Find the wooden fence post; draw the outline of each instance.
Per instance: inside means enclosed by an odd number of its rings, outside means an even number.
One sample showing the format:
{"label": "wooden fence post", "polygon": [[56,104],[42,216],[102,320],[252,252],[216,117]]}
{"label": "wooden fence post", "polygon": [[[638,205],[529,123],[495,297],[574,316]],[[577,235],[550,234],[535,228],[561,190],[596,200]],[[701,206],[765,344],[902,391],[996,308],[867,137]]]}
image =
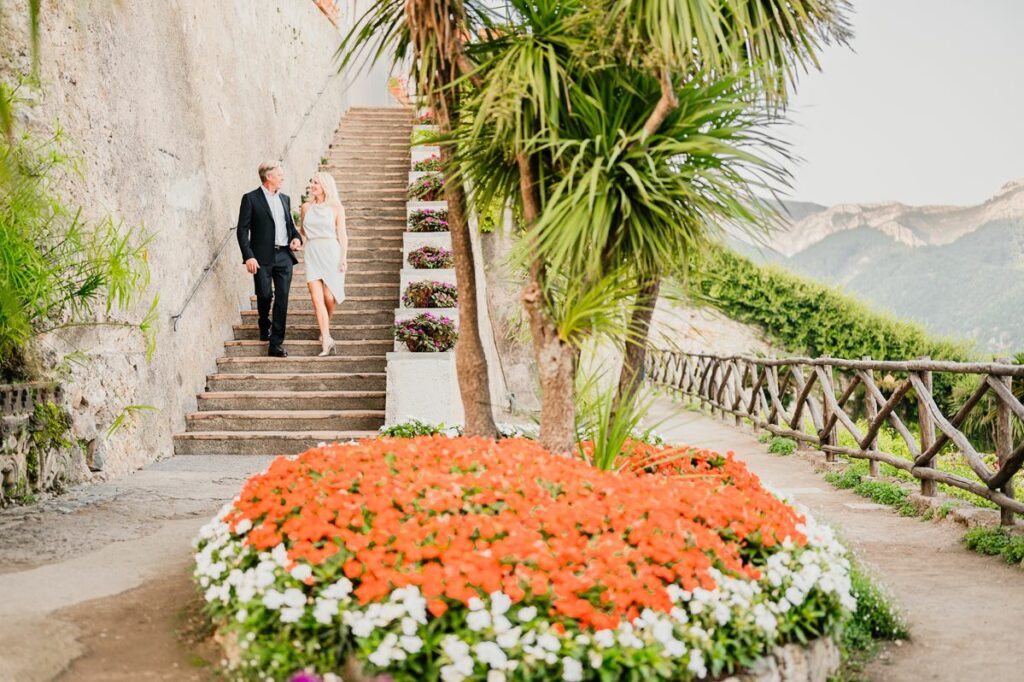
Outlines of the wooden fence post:
{"label": "wooden fence post", "polygon": [[[878,405],[873,395],[870,390],[865,389],[865,415],[869,423],[869,427],[876,420],[878,413]],[[869,459],[869,475],[873,478],[878,478],[880,475],[880,463],[874,459]],[[869,449],[878,450],[878,433],[866,444]],[[873,380],[873,370],[866,370]],[[870,356],[866,356],[863,358],[866,362],[871,360]]]}
{"label": "wooden fence post", "polygon": [[[835,392],[833,388],[833,379],[834,375],[832,366],[827,366],[823,368],[824,377],[828,380],[822,383],[821,387],[823,394],[823,423],[828,430],[820,435],[821,446],[834,446],[838,445],[838,420],[831,419],[832,411],[829,400],[825,399],[825,391],[831,391],[834,399]],[[826,462],[833,462],[837,461],[836,453],[831,451],[826,450]]]}
{"label": "wooden fence post", "polygon": [[[927,408],[926,401],[919,394],[918,399],[919,424],[921,452],[924,452],[935,443],[935,426],[933,418]],[[935,496],[937,491],[937,482],[929,479],[921,479],[921,495],[929,497]],[[923,385],[928,392],[932,393],[933,383],[932,371],[919,371],[919,376]],[[921,465],[930,468],[934,468],[935,456]],[[926,356],[920,359],[925,360],[931,359]]]}
{"label": "wooden fence post", "polygon": [[[996,428],[996,453],[998,461],[1001,467],[1013,452],[1013,436],[1010,406],[1003,399],[997,399]],[[1010,526],[1015,524],[1015,515],[1013,511],[1001,506],[1001,525]],[[1007,496],[1013,498],[1015,494],[1012,476],[1000,489]],[[996,377],[996,380],[1002,384],[1012,393],[1012,377],[1006,376]]]}

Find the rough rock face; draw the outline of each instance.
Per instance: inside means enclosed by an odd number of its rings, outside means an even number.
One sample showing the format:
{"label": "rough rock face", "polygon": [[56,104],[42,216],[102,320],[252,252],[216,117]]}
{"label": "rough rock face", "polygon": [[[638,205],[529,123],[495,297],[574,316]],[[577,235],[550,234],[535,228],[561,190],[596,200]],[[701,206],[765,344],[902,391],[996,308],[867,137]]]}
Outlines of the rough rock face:
{"label": "rough rock face", "polygon": [[909,206],[897,203],[861,204],[842,204],[813,211],[806,210],[811,204],[796,204],[798,210],[792,212],[792,225],[772,235],[769,240],[771,248],[788,257],[794,255],[836,233],[861,228],[873,229],[900,243],[912,246],[939,245],[948,244],[986,224],[996,220],[1024,217],[1024,179],[1007,183],[991,198],[978,206]]}
{"label": "rough rock face", "polygon": [[[149,249],[153,285],[148,296],[160,292],[160,330],[155,357],[147,363],[143,341],[134,331],[87,329],[46,341],[55,358],[79,349],[87,356],[64,383],[77,439],[98,441],[96,457],[107,474],[120,474],[171,454],[171,435],[183,428],[182,415],[195,409],[195,397],[252,286],[231,240],[174,332],[169,316],[176,314],[236,219],[239,195],[258,186],[256,167],[262,160],[283,158],[287,193],[297,200],[352,96],[332,59],[342,36],[314,3],[289,0],[214,2],[179,0],[168,2],[43,2],[40,53],[45,95],[29,116],[40,129],[59,123],[81,158],[82,175],[66,187],[70,202],[82,206],[86,216],[96,220],[107,214],[154,235]],[[0,4],[0,77],[8,78],[29,66],[26,0],[9,0]],[[128,405],[149,405],[157,410],[135,412],[125,427],[107,438],[106,431]]]}
{"label": "rough rock face", "polygon": [[827,682],[838,669],[840,664],[840,650],[831,638],[820,638],[810,642],[805,646],[794,644],[778,647],[771,654],[756,661],[748,671],[727,678],[722,682]]}

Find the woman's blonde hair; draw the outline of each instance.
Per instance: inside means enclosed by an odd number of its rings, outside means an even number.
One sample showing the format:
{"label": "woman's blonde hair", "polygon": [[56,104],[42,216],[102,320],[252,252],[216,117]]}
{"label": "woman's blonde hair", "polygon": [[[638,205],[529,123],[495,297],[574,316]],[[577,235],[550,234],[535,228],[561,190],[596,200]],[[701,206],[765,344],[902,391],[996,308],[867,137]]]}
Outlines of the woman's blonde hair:
{"label": "woman's blonde hair", "polygon": [[313,176],[318,182],[323,189],[325,194],[325,199],[327,203],[340,203],[340,199],[334,178],[328,173],[320,171]]}

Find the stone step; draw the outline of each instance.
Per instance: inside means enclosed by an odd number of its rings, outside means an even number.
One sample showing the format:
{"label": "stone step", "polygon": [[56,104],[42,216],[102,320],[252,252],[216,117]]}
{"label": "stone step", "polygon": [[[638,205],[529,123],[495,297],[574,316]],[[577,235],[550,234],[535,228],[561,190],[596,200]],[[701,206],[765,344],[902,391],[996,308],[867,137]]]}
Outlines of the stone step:
{"label": "stone step", "polygon": [[383,391],[386,386],[386,374],[382,372],[348,372],[298,373],[220,373],[207,376],[207,390],[214,392],[255,391],[261,392],[272,391],[306,392],[313,391]]}
{"label": "stone step", "polygon": [[[335,310],[344,312],[350,309],[372,311],[391,309],[398,307],[399,295],[379,297],[358,297],[346,298]],[[307,295],[289,296],[289,317],[296,313],[311,312],[313,307],[311,298]],[[257,309],[257,300],[255,295],[250,295],[250,309]]]}
{"label": "stone step", "polygon": [[266,372],[271,373],[377,373],[385,371],[386,361],[385,356],[347,357],[334,356],[322,357],[290,357],[284,358],[265,356],[253,357],[219,357],[216,362],[218,373],[242,373],[249,374]]}
{"label": "stone step", "polygon": [[[393,338],[393,324],[377,324],[375,325],[339,325],[331,326],[331,337],[338,341],[347,340],[389,340]],[[287,339],[316,341],[319,337],[319,327],[315,325],[300,325],[289,323],[287,329]],[[233,325],[233,334],[234,340],[258,340],[259,336],[258,325]],[[267,342],[259,342],[265,347]]]}
{"label": "stone step", "polygon": [[[396,267],[388,270],[361,268],[362,269],[353,269],[351,262],[349,270],[346,274],[346,283],[352,282],[390,284],[397,285],[399,281],[399,272]],[[304,265],[302,266],[296,266],[293,270],[293,283],[304,283],[305,273]]]}
{"label": "stone step", "polygon": [[[393,341],[388,339],[368,340],[363,339],[353,340],[336,339],[335,356],[346,357],[381,356],[393,350]],[[227,357],[243,357],[266,356],[268,343],[258,340],[230,340],[225,342],[225,349]],[[318,355],[322,349],[321,343],[317,340],[294,340],[286,339],[284,346],[290,357],[308,357]]]}
{"label": "stone step", "polygon": [[326,431],[308,432],[274,431],[196,432],[179,434],[174,437],[174,451],[176,455],[292,455],[301,453],[316,447],[322,443],[337,443],[376,437],[377,430],[362,430],[360,431]]}
{"label": "stone step", "polygon": [[404,239],[404,235],[400,233],[391,233],[379,231],[375,234],[366,230],[350,230],[348,234],[348,240],[350,248],[369,248],[369,245],[391,247],[395,246],[402,247]]}
{"label": "stone step", "polygon": [[186,427],[189,432],[204,431],[252,431],[256,429],[268,431],[369,431],[377,429],[384,423],[384,410],[360,410],[247,410],[205,411],[193,413],[186,416]]}
{"label": "stone step", "polygon": [[408,136],[404,140],[398,135],[378,138],[354,133],[352,134],[344,134],[335,138],[328,148],[332,150],[360,147],[370,149],[378,149],[406,151],[410,149],[410,140]]}
{"label": "stone step", "polygon": [[[354,298],[365,297],[375,297],[390,296],[396,299],[399,295],[400,291],[398,276],[393,283],[357,283],[346,279],[346,293]],[[295,272],[293,269],[293,280],[290,289],[290,296],[309,296],[307,285],[304,278],[299,279],[294,276]]]}
{"label": "stone step", "polygon": [[[393,309],[370,310],[366,309],[344,309],[340,307],[335,310],[331,320],[332,326],[352,324],[359,325],[383,324],[394,323]],[[316,325],[315,315],[311,311],[289,311],[287,320],[288,325]],[[242,324],[256,324],[258,320],[258,311],[250,309],[244,309],[240,311]]]}
{"label": "stone step", "polygon": [[202,411],[273,410],[280,411],[319,410],[384,410],[386,391],[232,391],[230,392],[208,392],[197,395],[198,409]]}

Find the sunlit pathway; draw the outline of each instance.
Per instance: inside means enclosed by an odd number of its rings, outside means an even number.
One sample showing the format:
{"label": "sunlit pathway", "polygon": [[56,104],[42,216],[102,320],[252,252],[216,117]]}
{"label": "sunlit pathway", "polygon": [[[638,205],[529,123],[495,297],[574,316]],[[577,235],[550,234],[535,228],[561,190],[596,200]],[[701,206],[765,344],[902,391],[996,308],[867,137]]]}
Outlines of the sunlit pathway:
{"label": "sunlit pathway", "polygon": [[835,489],[802,458],[769,455],[753,433],[683,408],[680,404],[661,398],[652,410],[652,419],[670,440],[724,452],[732,451],[771,487],[806,505],[817,518],[830,524],[856,552],[862,562],[895,597],[910,626],[912,641],[894,648],[868,669],[870,679],[881,681],[958,680],[1020,680],[1023,674],[1019,657],[1021,616],[1024,612],[1024,570],[965,550],[959,541],[963,528],[950,522],[933,523],[900,516],[890,509],[868,504],[865,499],[848,491]]}

